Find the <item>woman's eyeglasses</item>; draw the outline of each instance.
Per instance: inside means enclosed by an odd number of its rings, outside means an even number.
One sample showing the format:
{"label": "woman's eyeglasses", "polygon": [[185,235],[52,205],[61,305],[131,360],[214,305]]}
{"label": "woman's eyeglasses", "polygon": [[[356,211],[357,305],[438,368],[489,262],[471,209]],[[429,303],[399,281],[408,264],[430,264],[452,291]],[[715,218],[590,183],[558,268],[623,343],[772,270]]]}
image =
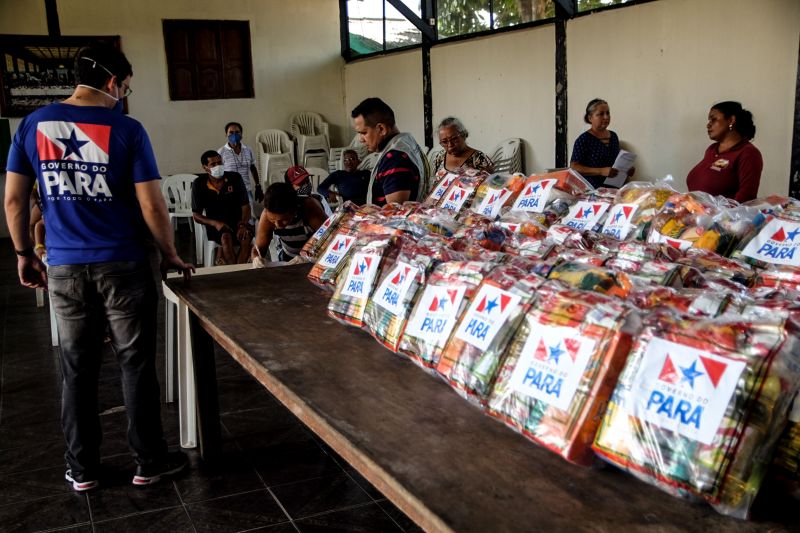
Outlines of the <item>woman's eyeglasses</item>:
{"label": "woman's eyeglasses", "polygon": [[440,140],[439,143],[441,146],[445,146],[457,144],[457,143],[461,137],[460,135],[457,135],[452,137]]}

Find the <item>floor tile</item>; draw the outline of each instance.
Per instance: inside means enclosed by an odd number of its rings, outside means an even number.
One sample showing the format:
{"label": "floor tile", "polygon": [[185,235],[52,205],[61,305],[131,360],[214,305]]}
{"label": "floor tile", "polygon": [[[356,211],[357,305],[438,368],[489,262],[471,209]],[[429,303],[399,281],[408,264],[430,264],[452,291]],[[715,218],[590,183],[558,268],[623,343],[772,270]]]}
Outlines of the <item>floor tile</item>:
{"label": "floor tile", "polygon": [[398,532],[402,531],[377,504],[373,503],[367,505],[339,511],[322,514],[298,520],[294,522],[301,532],[363,532],[367,533],[388,532]]}
{"label": "floor tile", "polygon": [[289,519],[274,499],[266,489],[264,489],[186,505],[190,517],[195,527],[198,532],[239,531],[288,522]]}
{"label": "floor tile", "polygon": [[245,453],[257,470],[266,484],[270,486],[305,480],[330,475],[342,474],[343,470],[332,458],[323,452],[315,442],[303,444],[294,444],[290,443],[281,445],[247,449]]}
{"label": "floor tile", "polygon": [[64,439],[62,430],[60,420],[48,420],[42,421],[34,420],[27,424],[19,426],[7,427],[0,425],[0,451],[11,448],[41,444],[50,441],[58,441],[63,443]]}
{"label": "floor tile", "polygon": [[53,440],[38,444],[4,450],[0,455],[0,474],[5,473],[23,472],[29,470],[53,466],[64,466],[64,454],[66,450],[65,442],[63,438],[58,440]]}
{"label": "floor tile", "polygon": [[378,501],[378,504],[399,526],[403,530],[408,533],[421,533],[424,531],[418,526],[406,515],[391,502],[387,500]]}
{"label": "floor tile", "polygon": [[85,494],[78,494],[74,492],[70,492],[23,503],[0,505],[0,527],[5,531],[36,531],[61,528],[88,523],[90,516]]}
{"label": "floor tile", "polygon": [[114,533],[164,532],[177,533],[191,533],[195,531],[192,523],[185,509],[181,506],[172,508],[137,514],[118,519],[99,522],[95,522],[94,527],[95,533],[107,532]]}
{"label": "floor tile", "polygon": [[371,498],[348,476],[344,474],[317,478],[295,483],[270,487],[278,500],[284,507],[292,518],[296,519],[325,512],[342,509],[370,502]]}
{"label": "floor tile", "polygon": [[21,503],[54,495],[72,492],[72,487],[64,480],[65,467],[61,465],[56,467],[34,470],[12,474],[0,474],[0,503],[7,504]]}
{"label": "floor tile", "polygon": [[264,394],[264,387],[252,377],[248,375],[241,376],[225,379],[219,379],[217,384],[219,400],[219,410],[221,414],[264,407],[275,407],[274,403],[268,396]]}
{"label": "floor tile", "polygon": [[175,485],[181,498],[184,503],[191,503],[218,498],[238,493],[255,490],[264,489],[265,486],[260,477],[233,440],[223,442],[222,457],[211,465],[199,459],[198,454],[194,452],[189,454],[192,466],[186,474],[175,480]]}

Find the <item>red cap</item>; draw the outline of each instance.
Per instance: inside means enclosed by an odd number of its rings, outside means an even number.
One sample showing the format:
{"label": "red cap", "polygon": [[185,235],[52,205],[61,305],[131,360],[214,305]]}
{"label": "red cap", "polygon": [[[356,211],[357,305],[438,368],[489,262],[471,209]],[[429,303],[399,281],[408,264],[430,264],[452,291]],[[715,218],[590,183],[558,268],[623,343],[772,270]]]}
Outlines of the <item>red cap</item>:
{"label": "red cap", "polygon": [[290,182],[294,185],[299,185],[303,183],[310,175],[306,169],[302,166],[297,165],[297,166],[290,167],[287,171],[287,175]]}

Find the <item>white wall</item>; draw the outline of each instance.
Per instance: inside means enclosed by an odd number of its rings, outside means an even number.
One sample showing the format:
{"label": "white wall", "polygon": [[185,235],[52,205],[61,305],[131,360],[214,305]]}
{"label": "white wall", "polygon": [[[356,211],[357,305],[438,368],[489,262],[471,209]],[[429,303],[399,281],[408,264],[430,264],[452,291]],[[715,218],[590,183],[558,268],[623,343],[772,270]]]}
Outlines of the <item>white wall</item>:
{"label": "white wall", "polygon": [[364,99],[370,97],[379,97],[393,109],[398,127],[402,131],[411,133],[420,145],[424,145],[424,125],[421,54],[419,49],[350,63],[345,66],[344,73],[346,101],[345,119],[351,122],[350,111]]}
{"label": "white wall", "polygon": [[796,0],[661,0],[654,2],[595,14],[570,21],[567,26],[569,137],[571,141],[586,127],[582,120],[586,103],[596,96],[609,101],[612,114],[612,127],[637,155],[637,178],[658,177],[671,173],[680,187],[685,187],[685,175],[700,159],[709,143],[705,128],[709,107],[719,101],[736,100],[752,111],[757,128],[754,144],[761,150],[765,163],[759,194],[788,193],[794,102],[800,32],[800,3]]}
{"label": "white wall", "polygon": [[[225,143],[223,128],[226,122],[235,120],[243,123],[245,143],[253,144],[256,132],[266,128],[288,129],[289,116],[296,111],[317,110],[330,124],[333,145],[349,139],[348,123],[344,120],[344,91],[338,20],[338,3],[328,0],[229,0],[225,2],[210,0],[140,0],[132,1],[58,0],[58,10],[62,35],[120,35],[123,49],[133,66],[132,87],[135,91],[129,102],[130,115],[141,121],[151,137],[162,174],[200,170],[199,156],[205,149],[215,149]],[[171,18],[179,19],[192,18],[240,20],[250,20],[255,98],[243,99],[170,102],[161,19]],[[1,0],[0,5],[0,33],[46,34],[46,22],[42,0]],[[12,124],[12,135],[18,123],[16,119]]]}
{"label": "white wall", "polygon": [[[541,171],[554,165],[555,153],[554,121],[555,107],[554,84],[555,55],[554,26],[550,24],[526,30],[438,46],[431,51],[434,128],[442,118],[451,115],[461,119],[470,133],[468,145],[488,153],[500,141],[510,136],[524,139],[524,163],[528,172]],[[438,134],[434,130],[434,142],[438,141]]]}

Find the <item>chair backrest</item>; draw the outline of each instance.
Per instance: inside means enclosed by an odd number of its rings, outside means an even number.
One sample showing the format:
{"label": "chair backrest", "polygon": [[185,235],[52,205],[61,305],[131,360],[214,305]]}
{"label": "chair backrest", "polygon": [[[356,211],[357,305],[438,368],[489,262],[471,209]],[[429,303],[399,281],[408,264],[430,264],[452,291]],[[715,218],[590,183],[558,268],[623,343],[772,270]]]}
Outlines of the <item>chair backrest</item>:
{"label": "chair backrest", "polygon": [[361,161],[358,167],[359,170],[367,170],[371,171],[376,165],[380,155],[380,154],[376,152],[374,153],[370,153],[365,156]]}
{"label": "chair backrest", "polygon": [[427,153],[427,157],[431,168],[431,172],[435,172],[434,163],[435,160],[438,154],[444,151],[444,149],[442,148],[433,148]]}
{"label": "chair backrest", "polygon": [[517,138],[511,138],[501,141],[492,151],[490,156],[494,164],[494,172],[498,173],[502,172],[507,173],[523,172],[522,164],[521,139]]}
{"label": "chair backrest", "polygon": [[256,143],[259,150],[263,153],[273,154],[292,153],[293,145],[289,136],[285,131],[277,129],[267,129],[259,132],[256,136]]}
{"label": "chair backrest", "polygon": [[322,117],[318,113],[310,112],[300,112],[291,116],[290,121],[290,131],[295,138],[299,135],[314,136],[322,135],[329,137],[328,128],[328,124],[323,121]]}
{"label": "chair backrest", "polygon": [[191,190],[192,184],[198,176],[194,174],[176,174],[168,176],[162,178],[161,187],[162,193],[170,211],[177,214],[191,214]]}

